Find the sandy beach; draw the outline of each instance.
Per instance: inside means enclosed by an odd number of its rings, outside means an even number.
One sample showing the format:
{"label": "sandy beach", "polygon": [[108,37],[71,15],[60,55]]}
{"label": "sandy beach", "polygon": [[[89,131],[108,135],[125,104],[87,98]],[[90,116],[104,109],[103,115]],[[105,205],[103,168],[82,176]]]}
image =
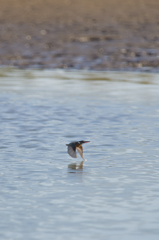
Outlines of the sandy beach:
{"label": "sandy beach", "polygon": [[14,66],[20,68],[28,68],[53,69],[58,68],[77,69],[100,70],[123,70],[148,71],[155,72],[159,71],[159,20],[158,16],[159,0],[114,0],[110,1],[106,0],[94,0],[90,1],[86,0],[77,1],[73,0],[64,0],[58,1],[54,0],[29,0],[25,2],[18,0],[7,0],[1,2],[0,17],[0,66]]}

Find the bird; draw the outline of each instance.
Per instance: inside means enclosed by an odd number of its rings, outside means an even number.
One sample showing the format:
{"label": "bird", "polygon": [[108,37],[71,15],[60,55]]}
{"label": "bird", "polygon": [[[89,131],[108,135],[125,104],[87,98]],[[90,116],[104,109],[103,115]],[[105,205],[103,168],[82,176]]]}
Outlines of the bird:
{"label": "bird", "polygon": [[83,141],[83,140],[76,142],[72,142],[68,144],[65,145],[68,146],[68,153],[71,157],[76,158],[77,158],[77,154],[76,150],[77,150],[84,161],[86,161],[83,156],[83,149],[82,144],[90,142],[91,141]]}

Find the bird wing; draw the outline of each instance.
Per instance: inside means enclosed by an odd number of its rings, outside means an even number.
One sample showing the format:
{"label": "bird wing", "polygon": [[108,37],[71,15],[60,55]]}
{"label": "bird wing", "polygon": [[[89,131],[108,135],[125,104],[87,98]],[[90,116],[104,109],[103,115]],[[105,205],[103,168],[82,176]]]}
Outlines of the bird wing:
{"label": "bird wing", "polygon": [[77,147],[77,150],[82,158],[83,158],[83,149],[82,145],[81,145]]}
{"label": "bird wing", "polygon": [[71,157],[76,158],[77,158],[76,149],[76,145],[73,143],[72,143],[68,145],[68,153]]}

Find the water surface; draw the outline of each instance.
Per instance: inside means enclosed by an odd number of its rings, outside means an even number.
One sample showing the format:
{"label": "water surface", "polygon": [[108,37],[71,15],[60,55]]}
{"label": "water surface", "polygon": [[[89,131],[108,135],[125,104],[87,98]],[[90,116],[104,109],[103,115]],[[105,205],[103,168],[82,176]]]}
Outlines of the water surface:
{"label": "water surface", "polygon": [[[159,236],[159,130],[159,75],[130,73],[111,73],[52,71],[46,71],[32,70],[24,71],[1,69],[0,74],[0,177],[1,184],[0,193],[0,237],[5,240],[52,239],[60,240],[67,239],[83,239],[116,240],[141,239],[146,240],[150,239],[157,240]],[[84,144],[84,156],[87,160],[79,170],[68,168],[69,163],[80,163],[82,158],[73,159],[67,153],[65,144],[75,140],[91,140],[89,144]]]}

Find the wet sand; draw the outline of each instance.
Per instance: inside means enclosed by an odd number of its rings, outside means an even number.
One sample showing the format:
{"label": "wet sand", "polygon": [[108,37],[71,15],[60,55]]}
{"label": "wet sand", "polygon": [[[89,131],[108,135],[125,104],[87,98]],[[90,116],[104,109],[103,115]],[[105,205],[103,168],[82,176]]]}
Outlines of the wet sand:
{"label": "wet sand", "polygon": [[79,69],[102,70],[124,70],[147,71],[159,71],[159,20],[158,16],[159,0],[100,0],[101,1],[94,0],[90,1],[86,0],[77,1],[73,0],[63,0],[59,1],[47,0],[29,0],[25,2],[20,0],[7,0],[1,2],[0,17],[0,66],[14,66],[20,68],[44,68],[51,69],[58,68]]}

